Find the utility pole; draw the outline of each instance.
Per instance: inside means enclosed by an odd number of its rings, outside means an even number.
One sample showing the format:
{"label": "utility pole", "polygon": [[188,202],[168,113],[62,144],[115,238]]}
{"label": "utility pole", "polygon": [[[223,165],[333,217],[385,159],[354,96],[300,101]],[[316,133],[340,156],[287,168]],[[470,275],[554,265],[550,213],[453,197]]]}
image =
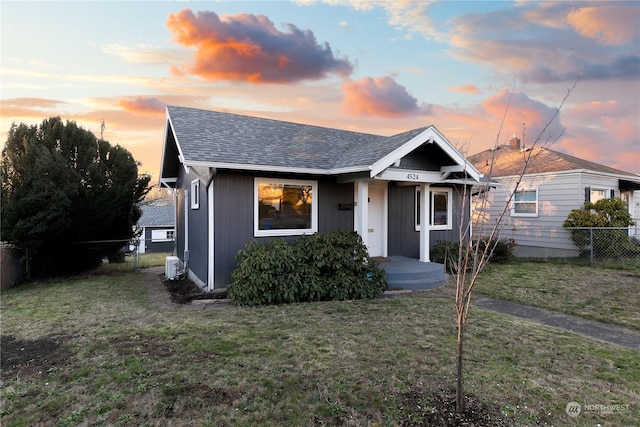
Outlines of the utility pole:
{"label": "utility pole", "polygon": [[104,119],[102,119],[101,124],[101,130],[100,139],[103,140],[104,140],[103,135],[104,137],[105,124]]}

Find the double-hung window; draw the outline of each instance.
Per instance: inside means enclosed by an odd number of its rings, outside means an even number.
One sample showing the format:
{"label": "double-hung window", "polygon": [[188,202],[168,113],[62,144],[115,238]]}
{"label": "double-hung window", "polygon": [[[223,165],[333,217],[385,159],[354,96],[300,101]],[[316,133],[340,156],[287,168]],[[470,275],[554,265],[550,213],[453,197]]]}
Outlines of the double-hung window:
{"label": "double-hung window", "polygon": [[538,189],[527,189],[525,190],[519,190],[514,192],[512,201],[511,216],[516,217],[538,217]]}
{"label": "double-hung window", "polygon": [[312,234],[318,231],[317,209],[317,181],[293,180],[288,180],[269,178],[255,178],[254,185],[254,236],[282,236]]}
{"label": "double-hung window", "polygon": [[[430,201],[429,228],[432,230],[447,230],[452,229],[452,189],[446,189],[435,189],[429,192]],[[416,186],[416,190],[415,227],[416,231],[420,231],[420,199],[421,195],[420,188]]]}

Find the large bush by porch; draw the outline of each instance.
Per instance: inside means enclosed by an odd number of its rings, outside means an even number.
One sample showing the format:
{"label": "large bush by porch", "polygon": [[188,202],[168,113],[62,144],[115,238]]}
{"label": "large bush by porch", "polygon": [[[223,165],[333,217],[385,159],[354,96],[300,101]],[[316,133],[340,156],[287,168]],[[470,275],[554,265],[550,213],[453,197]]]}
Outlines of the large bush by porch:
{"label": "large bush by porch", "polygon": [[382,293],[387,286],[384,272],[375,261],[369,259],[367,250],[359,235],[345,231],[336,231],[326,234],[319,233],[303,236],[290,244],[279,238],[263,244],[251,242],[238,253],[239,264],[232,274],[233,283],[228,290],[229,298],[237,305],[258,305],[330,300],[342,300],[372,298]]}

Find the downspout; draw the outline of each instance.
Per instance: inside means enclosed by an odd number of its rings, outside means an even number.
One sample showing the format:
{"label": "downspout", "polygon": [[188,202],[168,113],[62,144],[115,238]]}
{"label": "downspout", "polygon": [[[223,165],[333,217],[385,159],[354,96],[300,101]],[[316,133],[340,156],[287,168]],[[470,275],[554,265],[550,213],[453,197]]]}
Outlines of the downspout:
{"label": "downspout", "polygon": [[207,196],[208,210],[208,255],[208,264],[207,283],[208,291],[212,291],[215,286],[214,279],[215,267],[214,244],[214,194],[213,181],[217,173],[216,168],[209,168],[209,176],[207,180],[205,188]]}

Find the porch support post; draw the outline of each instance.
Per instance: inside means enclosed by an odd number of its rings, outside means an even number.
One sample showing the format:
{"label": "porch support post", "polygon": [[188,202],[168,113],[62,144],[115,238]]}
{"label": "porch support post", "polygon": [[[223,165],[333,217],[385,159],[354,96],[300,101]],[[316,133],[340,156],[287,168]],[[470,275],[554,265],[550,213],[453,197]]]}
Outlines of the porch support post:
{"label": "porch support post", "polygon": [[420,243],[420,256],[419,261],[424,262],[430,262],[430,228],[429,224],[430,206],[430,197],[429,193],[430,185],[423,183],[420,186],[420,237],[419,235]]}
{"label": "porch support post", "polygon": [[357,226],[356,231],[360,236],[366,247],[368,244],[368,205],[369,201],[368,192],[368,180],[359,180],[357,183]]}

